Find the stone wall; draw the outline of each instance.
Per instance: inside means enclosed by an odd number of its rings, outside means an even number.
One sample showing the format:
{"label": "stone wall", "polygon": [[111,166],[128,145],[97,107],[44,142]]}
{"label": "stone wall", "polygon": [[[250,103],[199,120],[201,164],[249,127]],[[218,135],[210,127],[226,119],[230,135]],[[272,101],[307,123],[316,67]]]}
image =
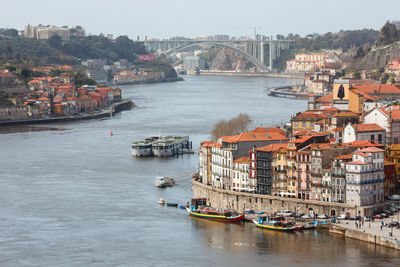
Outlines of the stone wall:
{"label": "stone wall", "polygon": [[242,213],[245,209],[252,209],[257,212],[262,211],[268,213],[272,213],[287,210],[298,213],[303,213],[307,214],[312,210],[314,214],[339,215],[345,213],[351,216],[359,215],[364,216],[371,216],[373,212],[373,208],[369,207],[359,207],[347,204],[341,203],[326,202],[309,200],[305,200],[293,198],[285,198],[276,196],[253,194],[241,192],[236,192],[210,187],[194,180],[192,186],[194,197],[203,197],[207,199],[207,205],[215,208],[232,209]]}
{"label": "stone wall", "polygon": [[20,120],[31,119],[40,118],[40,107],[35,105],[36,106],[10,106],[0,107],[0,121],[16,120]]}

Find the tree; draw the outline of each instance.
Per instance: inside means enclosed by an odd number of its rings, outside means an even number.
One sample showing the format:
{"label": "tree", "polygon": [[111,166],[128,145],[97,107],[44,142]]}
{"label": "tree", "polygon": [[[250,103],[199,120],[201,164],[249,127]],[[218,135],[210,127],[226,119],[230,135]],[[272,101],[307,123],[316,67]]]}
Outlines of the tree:
{"label": "tree", "polygon": [[358,47],[357,51],[356,52],[356,56],[355,54],[354,58],[361,58],[365,57],[366,54],[362,47]]}
{"label": "tree", "polygon": [[11,28],[9,29],[5,29],[2,33],[3,36],[10,37],[17,37],[18,35],[18,30]]}
{"label": "tree", "polygon": [[252,121],[249,115],[245,113],[240,113],[239,115],[235,117],[228,121],[224,120],[222,120],[216,123],[213,128],[211,134],[211,138],[215,141],[217,141],[220,137],[239,134],[248,130],[248,126]]}
{"label": "tree", "polygon": [[25,77],[23,78],[28,79],[30,76],[31,78],[32,72],[32,71],[28,69],[24,68],[21,70],[21,74]]}
{"label": "tree", "polygon": [[13,51],[10,45],[7,45],[6,50],[5,48],[6,57],[9,59],[13,58],[12,57]]}
{"label": "tree", "polygon": [[378,37],[378,43],[384,45],[390,44],[394,42],[399,40],[400,35],[398,30],[397,30],[396,26],[388,21],[387,21],[380,31],[380,35]]}
{"label": "tree", "polygon": [[50,46],[57,49],[61,49],[62,47],[62,38],[58,35],[54,35],[50,37],[47,41]]}

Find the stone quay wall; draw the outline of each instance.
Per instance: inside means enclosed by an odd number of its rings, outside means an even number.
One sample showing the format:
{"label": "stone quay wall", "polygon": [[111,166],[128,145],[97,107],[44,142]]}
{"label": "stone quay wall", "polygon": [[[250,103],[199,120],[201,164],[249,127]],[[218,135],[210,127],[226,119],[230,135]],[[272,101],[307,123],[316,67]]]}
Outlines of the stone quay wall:
{"label": "stone quay wall", "polygon": [[307,214],[312,211],[316,214],[325,214],[329,216],[337,216],[345,213],[351,216],[359,215],[364,216],[369,216],[373,212],[370,207],[359,207],[347,204],[341,203],[326,202],[309,200],[305,200],[293,198],[288,198],[266,195],[253,194],[241,192],[236,192],[215,188],[201,183],[197,181],[193,180],[192,190],[195,198],[207,198],[207,205],[215,208],[228,209],[232,209],[242,213],[246,209],[251,209],[257,212],[263,211],[270,214],[284,210],[289,210],[293,212]]}
{"label": "stone quay wall", "polygon": [[359,231],[357,230],[349,229],[335,225],[330,225],[330,227],[329,232],[332,233],[344,235],[346,237],[352,238],[358,240],[383,246],[392,248],[398,250],[400,250],[400,240],[397,240],[392,238],[388,238],[381,236],[368,233]]}
{"label": "stone quay wall", "polygon": [[4,106],[0,107],[0,121],[16,120],[33,119],[40,118],[41,116],[39,106]]}

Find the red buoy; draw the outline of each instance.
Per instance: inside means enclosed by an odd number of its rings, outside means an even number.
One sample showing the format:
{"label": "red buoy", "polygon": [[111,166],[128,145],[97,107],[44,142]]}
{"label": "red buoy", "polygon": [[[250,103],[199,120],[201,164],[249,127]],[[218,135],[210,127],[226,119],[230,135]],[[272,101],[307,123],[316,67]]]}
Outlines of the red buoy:
{"label": "red buoy", "polygon": [[111,130],[110,135],[111,136],[113,136],[113,132]]}

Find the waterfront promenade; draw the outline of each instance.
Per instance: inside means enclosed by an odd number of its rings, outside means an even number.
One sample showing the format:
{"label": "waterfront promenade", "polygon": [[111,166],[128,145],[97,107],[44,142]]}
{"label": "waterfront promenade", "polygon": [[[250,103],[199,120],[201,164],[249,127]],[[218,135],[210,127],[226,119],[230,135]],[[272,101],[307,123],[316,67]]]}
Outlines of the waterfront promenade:
{"label": "waterfront promenade", "polygon": [[380,219],[376,219],[373,221],[365,222],[358,227],[356,227],[356,223],[359,224],[359,221],[349,220],[341,220],[337,223],[332,224],[331,227],[330,232],[341,234],[343,234],[347,237],[380,245],[400,250],[400,229],[392,228],[385,226],[381,227],[383,221],[383,225],[388,224],[393,221],[399,221],[399,212],[388,218]]}

